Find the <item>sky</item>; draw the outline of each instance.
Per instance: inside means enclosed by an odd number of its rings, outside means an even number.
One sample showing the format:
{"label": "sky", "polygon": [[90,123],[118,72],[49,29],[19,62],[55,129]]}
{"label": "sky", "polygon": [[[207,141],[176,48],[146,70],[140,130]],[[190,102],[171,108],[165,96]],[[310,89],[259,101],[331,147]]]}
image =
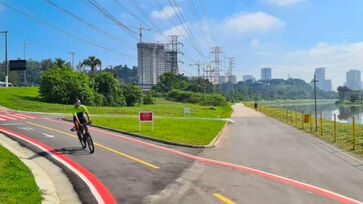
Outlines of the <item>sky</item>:
{"label": "sky", "polygon": [[[350,69],[363,70],[363,1],[359,0],[215,0],[50,0],[0,0],[8,6],[0,5],[0,31],[7,30],[9,59],[24,58],[23,44],[27,43],[25,57],[37,60],[59,57],[71,62],[70,52],[75,52],[75,63],[93,55],[101,59],[103,66],[126,64],[130,66],[137,65],[137,53],[136,44],[139,40],[137,27],[141,24],[143,27],[152,29],[143,31],[143,41],[150,42],[170,43],[169,35],[180,35],[179,40],[184,46],[178,46],[185,55],[180,55],[180,71],[186,75],[197,75],[197,66],[189,66],[199,61],[203,65],[213,60],[211,47],[220,46],[223,52],[220,59],[222,60],[221,69],[227,71],[228,67],[228,57],[235,57],[235,67],[233,72],[240,81],[243,75],[251,74],[260,79],[260,68],[272,67],[272,78],[285,78],[290,77],[303,79],[309,83],[313,77],[314,69],[320,67],[326,67],[326,78],[332,80],[334,89],[345,82],[346,71]],[[99,12],[90,2],[95,2],[111,15],[112,20]],[[0,61],[4,60],[4,45],[3,36],[0,36]],[[66,10],[76,17],[69,15],[54,7],[55,5]],[[13,9],[26,13],[36,19],[21,14]]]}

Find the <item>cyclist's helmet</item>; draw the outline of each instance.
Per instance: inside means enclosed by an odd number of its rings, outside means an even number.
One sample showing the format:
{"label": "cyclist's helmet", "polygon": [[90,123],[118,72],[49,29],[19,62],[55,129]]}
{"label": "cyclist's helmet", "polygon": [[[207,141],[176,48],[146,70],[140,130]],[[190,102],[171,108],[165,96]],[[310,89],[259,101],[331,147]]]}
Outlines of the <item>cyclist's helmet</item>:
{"label": "cyclist's helmet", "polygon": [[75,100],[75,105],[77,106],[81,105],[81,101],[78,99]]}

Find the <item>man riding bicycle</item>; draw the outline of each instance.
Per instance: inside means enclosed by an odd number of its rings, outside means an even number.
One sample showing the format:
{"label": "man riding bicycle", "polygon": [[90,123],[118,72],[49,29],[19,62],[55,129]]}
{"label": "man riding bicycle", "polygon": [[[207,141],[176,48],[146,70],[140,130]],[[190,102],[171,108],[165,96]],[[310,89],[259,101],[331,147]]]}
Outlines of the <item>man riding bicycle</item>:
{"label": "man riding bicycle", "polygon": [[79,131],[79,126],[82,124],[87,123],[87,122],[84,116],[84,113],[86,113],[88,120],[88,124],[91,124],[92,122],[91,118],[87,109],[84,105],[81,105],[81,101],[78,99],[76,99],[75,104],[75,105],[72,111],[73,117],[73,121],[75,126],[70,130],[73,131]]}

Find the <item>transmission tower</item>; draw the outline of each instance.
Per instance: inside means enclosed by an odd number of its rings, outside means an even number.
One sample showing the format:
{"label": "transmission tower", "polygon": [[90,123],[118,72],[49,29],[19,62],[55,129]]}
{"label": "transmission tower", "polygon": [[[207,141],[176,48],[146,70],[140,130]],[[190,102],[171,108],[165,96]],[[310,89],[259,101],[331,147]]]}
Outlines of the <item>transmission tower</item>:
{"label": "transmission tower", "polygon": [[214,83],[215,79],[214,73],[214,69],[212,68],[211,64],[206,64],[204,68],[203,69],[204,74],[202,75],[204,75],[204,79],[208,80],[209,82]]}
{"label": "transmission tower", "polygon": [[212,62],[214,66],[214,76],[215,74],[214,84],[220,84],[221,86],[220,79],[220,72],[221,72],[220,68],[220,64],[222,61],[220,60],[220,56],[223,52],[220,47],[216,46],[218,47],[213,47],[211,53],[213,55],[213,59]]}
{"label": "transmission tower", "polygon": [[201,65],[199,60],[198,59],[197,63],[193,64],[189,64],[189,66],[197,66],[198,72],[198,77],[200,77],[200,69]]}
{"label": "transmission tower", "polygon": [[226,76],[228,80],[230,76],[233,75],[233,71],[235,63],[235,61],[234,63],[235,57],[230,57],[228,58],[229,62],[229,67],[228,71],[226,75]]}
{"label": "transmission tower", "polygon": [[171,68],[171,72],[174,74],[179,74],[178,63],[183,63],[183,61],[179,61],[178,59],[178,55],[179,53],[183,55],[184,53],[179,50],[178,45],[184,46],[184,44],[180,42],[178,42],[178,37],[179,39],[180,35],[170,35],[171,41],[169,44],[171,46],[171,50],[168,51],[170,55],[169,59],[167,59],[167,63],[170,63]]}

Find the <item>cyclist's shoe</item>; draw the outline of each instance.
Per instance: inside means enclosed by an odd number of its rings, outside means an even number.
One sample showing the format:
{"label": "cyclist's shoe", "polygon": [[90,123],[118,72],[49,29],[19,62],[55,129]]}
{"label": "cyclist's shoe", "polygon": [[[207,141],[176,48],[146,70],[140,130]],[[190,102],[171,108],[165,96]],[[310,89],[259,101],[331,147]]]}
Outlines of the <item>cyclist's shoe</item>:
{"label": "cyclist's shoe", "polygon": [[92,124],[92,120],[88,121],[87,125],[91,125]]}
{"label": "cyclist's shoe", "polygon": [[76,128],[74,127],[70,130],[74,132],[75,130],[76,132]]}

